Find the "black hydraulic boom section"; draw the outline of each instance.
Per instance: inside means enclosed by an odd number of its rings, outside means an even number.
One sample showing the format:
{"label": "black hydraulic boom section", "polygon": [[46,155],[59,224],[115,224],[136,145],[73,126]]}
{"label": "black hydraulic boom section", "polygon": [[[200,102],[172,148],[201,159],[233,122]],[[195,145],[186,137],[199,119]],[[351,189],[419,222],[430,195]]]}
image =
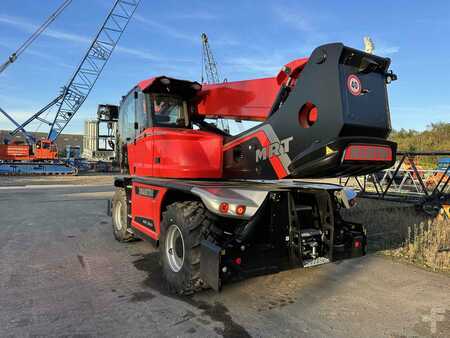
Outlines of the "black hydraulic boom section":
{"label": "black hydraulic boom section", "polygon": [[[35,114],[21,126],[23,128],[32,121],[37,120],[49,124],[51,128],[48,135],[48,139],[52,141],[56,139],[79,109],[86,99],[94,86],[101,73],[139,4],[141,0],[116,0],[114,5],[91,44],[87,52],[71,78],[68,82],[62,89],[61,93],[49,104]],[[57,110],[53,122],[40,118],[41,115],[56,104]],[[18,128],[12,132],[12,136],[21,129]]]}
{"label": "black hydraulic boom section", "polygon": [[[390,59],[362,52],[339,43],[334,43],[321,46],[315,49],[300,74],[296,85],[279,103],[266,121],[243,133],[226,141],[244,140],[236,146],[228,149],[224,153],[224,176],[233,178],[274,179],[281,177],[298,178],[317,178],[362,175],[375,172],[392,166],[395,162],[396,144],[387,140],[391,129],[390,116],[386,85],[397,78],[394,73],[388,71]],[[269,145],[263,147],[256,136],[262,132],[267,136]],[[276,157],[279,161],[278,169],[269,163]],[[309,124],[308,119],[314,108],[314,121]]]}

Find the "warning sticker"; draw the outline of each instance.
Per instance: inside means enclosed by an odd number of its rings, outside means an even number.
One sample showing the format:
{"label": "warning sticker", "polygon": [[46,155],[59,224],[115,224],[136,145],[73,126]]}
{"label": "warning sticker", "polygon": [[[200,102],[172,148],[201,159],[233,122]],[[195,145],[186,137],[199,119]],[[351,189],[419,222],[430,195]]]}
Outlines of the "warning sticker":
{"label": "warning sticker", "polygon": [[348,89],[352,95],[358,96],[361,94],[362,88],[361,82],[359,78],[355,75],[352,74],[351,76],[350,74],[347,80],[347,85]]}

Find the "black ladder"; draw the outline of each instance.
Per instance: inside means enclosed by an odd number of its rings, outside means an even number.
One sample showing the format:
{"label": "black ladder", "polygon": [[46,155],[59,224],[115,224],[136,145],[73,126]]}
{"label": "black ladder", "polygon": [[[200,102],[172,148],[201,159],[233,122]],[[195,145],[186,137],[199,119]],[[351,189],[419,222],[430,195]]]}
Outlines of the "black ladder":
{"label": "black ladder", "polygon": [[288,242],[289,258],[290,264],[294,267],[303,267],[303,257],[301,241],[301,230],[297,207],[294,196],[292,192],[288,192],[288,205],[289,221]]}

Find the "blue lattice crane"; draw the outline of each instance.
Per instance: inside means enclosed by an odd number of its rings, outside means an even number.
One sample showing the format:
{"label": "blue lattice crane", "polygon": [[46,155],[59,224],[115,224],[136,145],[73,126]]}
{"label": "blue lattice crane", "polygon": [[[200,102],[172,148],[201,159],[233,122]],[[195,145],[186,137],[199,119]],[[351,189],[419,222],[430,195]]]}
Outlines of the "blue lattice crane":
{"label": "blue lattice crane", "polygon": [[[17,48],[7,59],[7,60],[0,65],[0,74],[4,72],[8,67],[16,61],[19,57],[48,27],[69,5],[73,0],[64,0],[60,6],[34,31],[30,37]],[[0,113],[2,113],[10,122],[14,124],[18,131],[22,133],[26,140],[30,144],[34,144],[36,140],[33,135],[27,132],[14,118],[1,108],[0,109]]]}
{"label": "blue lattice crane", "polygon": [[[60,94],[53,100],[23,123],[19,125],[14,119],[3,110],[0,111],[14,123],[17,128],[10,133],[13,136],[20,132],[24,134],[28,143],[34,141],[30,135],[25,131],[25,127],[35,120],[49,125],[50,129],[46,140],[42,140],[38,140],[36,144],[30,144],[31,149],[32,147],[42,149],[41,143],[44,141],[54,148],[54,152],[47,152],[52,155],[49,159],[36,156],[30,158],[33,160],[55,160],[57,151],[54,143],[64,129],[83,104],[93,88],[103,69],[110,57],[140,2],[140,0],[115,0],[114,4],[83,58],[66,85],[62,87]],[[0,173],[9,173],[8,170],[12,170],[4,159],[0,158]],[[48,114],[53,107],[55,107],[56,113],[52,121],[40,116],[45,113]],[[14,165],[14,170],[18,170],[16,161]],[[28,164],[24,163],[24,167]]]}
{"label": "blue lattice crane", "polygon": [[[38,120],[51,126],[48,136],[49,141],[54,142],[64,129],[82,105],[91,91],[129,22],[141,0],[116,0],[112,8],[86,53],[73,75],[68,82],[62,89],[60,94],[46,106],[31,117],[20,126],[23,128],[33,121]],[[55,105],[57,106],[57,112],[52,122],[39,117]],[[18,128],[10,134],[15,135],[20,129]]]}

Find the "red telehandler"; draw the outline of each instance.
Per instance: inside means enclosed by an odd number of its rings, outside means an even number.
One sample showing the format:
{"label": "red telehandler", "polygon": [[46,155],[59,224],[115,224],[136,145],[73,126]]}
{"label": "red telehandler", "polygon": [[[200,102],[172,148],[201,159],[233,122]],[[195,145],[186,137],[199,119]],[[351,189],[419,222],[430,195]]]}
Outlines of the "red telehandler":
{"label": "red telehandler", "polygon": [[[113,232],[118,241],[125,242],[137,237],[149,240],[158,246],[164,276],[171,290],[180,294],[188,294],[210,287],[218,291],[226,281],[296,267],[308,267],[346,258],[361,256],[366,253],[366,237],[363,225],[344,221],[338,210],[354,205],[355,193],[338,185],[300,181],[299,178],[321,178],[372,173],[391,166],[395,162],[396,144],[387,140],[391,129],[386,84],[396,79],[396,75],[389,71],[390,60],[335,43],[317,47],[309,58],[296,60],[284,66],[276,77],[208,85],[161,76],[142,81],[127,94],[111,115],[118,115],[116,150],[123,170],[130,174],[115,179],[116,190],[112,203]],[[259,125],[233,137],[207,121],[212,118],[260,121]]]}

